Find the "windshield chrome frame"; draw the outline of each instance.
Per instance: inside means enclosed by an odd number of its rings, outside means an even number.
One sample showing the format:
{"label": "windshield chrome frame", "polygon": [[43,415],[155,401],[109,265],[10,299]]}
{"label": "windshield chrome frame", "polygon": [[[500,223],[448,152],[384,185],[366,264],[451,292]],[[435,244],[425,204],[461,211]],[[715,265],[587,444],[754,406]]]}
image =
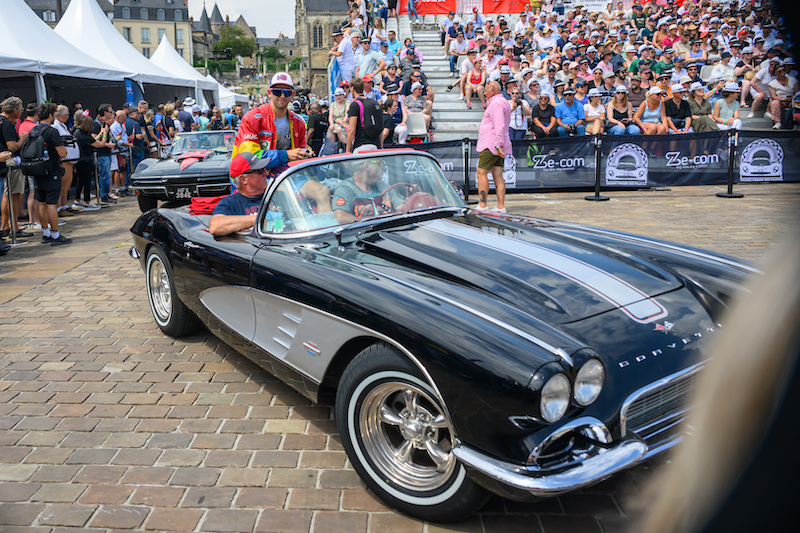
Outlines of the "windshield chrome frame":
{"label": "windshield chrome frame", "polygon": [[[173,155],[173,151],[176,145],[175,138],[179,136],[184,137],[190,137],[204,135],[222,135],[226,132],[233,133],[233,130],[209,130],[211,131],[206,131],[176,132],[171,141],[171,147],[168,159],[174,159]],[[190,150],[206,150],[217,152],[216,148],[194,148]],[[235,145],[232,144],[230,149],[220,153],[231,153]],[[189,150],[182,150],[180,154],[184,153]],[[235,138],[235,132],[234,134],[234,140]]]}
{"label": "windshield chrome frame", "polygon": [[[332,236],[336,230],[347,225],[340,224],[301,232],[283,233],[268,233],[262,231],[263,223],[267,207],[273,195],[282,182],[292,174],[308,168],[314,166],[345,161],[349,162],[358,160],[380,158],[399,155],[410,155],[427,157],[435,163],[445,181],[449,182],[441,171],[441,167],[437,159],[429,153],[421,150],[409,149],[383,149],[376,151],[370,151],[358,154],[348,153],[314,158],[294,165],[284,171],[272,180],[264,194],[254,229],[256,236],[260,238],[282,240],[295,239],[328,233]],[[468,207],[462,200],[462,204],[454,207]],[[454,190],[456,197],[458,197],[458,193]]]}

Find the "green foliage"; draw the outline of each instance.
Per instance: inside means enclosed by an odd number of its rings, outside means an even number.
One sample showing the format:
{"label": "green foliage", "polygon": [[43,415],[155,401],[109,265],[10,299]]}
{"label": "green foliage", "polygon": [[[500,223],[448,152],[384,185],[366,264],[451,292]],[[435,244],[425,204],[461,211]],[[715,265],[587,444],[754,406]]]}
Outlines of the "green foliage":
{"label": "green foliage", "polygon": [[234,26],[222,26],[220,29],[220,39],[214,46],[214,52],[227,57],[232,58],[236,56],[249,57],[253,55],[257,49],[256,41],[252,38],[248,38],[243,30]]}
{"label": "green foliage", "polygon": [[264,59],[285,59],[285,54],[281,53],[279,48],[275,46],[271,46],[258,53]]}
{"label": "green foliage", "polygon": [[289,70],[299,70],[302,62],[302,59],[298,57],[295,57],[291,62],[289,66]]}
{"label": "green foliage", "polygon": [[236,72],[236,60],[209,60],[208,63],[209,73]]}

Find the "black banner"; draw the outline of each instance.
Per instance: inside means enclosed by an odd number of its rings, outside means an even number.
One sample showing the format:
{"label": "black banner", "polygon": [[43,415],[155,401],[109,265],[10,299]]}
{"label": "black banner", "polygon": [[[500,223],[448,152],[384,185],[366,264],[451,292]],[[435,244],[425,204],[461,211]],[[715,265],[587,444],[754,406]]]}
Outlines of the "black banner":
{"label": "black banner", "polygon": [[769,132],[753,131],[739,131],[736,148],[737,152],[734,169],[734,181],[741,182],[754,182],[777,181],[795,182],[800,181],[800,133],[791,131],[773,131]]}
{"label": "black banner", "polygon": [[[596,136],[586,136],[512,142],[513,152],[506,158],[503,175],[507,190],[524,190],[593,187],[598,175],[603,188],[626,187],[664,187],[721,184],[727,183],[729,171],[730,138],[734,143],[734,182],[800,181],[800,132],[782,131],[719,131],[693,134],[647,136],[600,136],[601,157],[600,168],[596,168]],[[472,192],[477,190],[476,170],[479,156],[474,139],[466,141],[469,161],[466,170],[464,164],[464,140],[407,145],[430,153],[436,157],[445,176],[461,190],[466,176]],[[490,188],[495,188],[490,173]]]}

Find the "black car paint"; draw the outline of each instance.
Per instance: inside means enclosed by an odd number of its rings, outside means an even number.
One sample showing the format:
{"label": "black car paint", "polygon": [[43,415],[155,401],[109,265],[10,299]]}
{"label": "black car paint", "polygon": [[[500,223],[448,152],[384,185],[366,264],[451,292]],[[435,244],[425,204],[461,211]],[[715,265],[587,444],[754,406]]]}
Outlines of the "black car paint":
{"label": "black car paint", "polygon": [[[230,154],[224,154],[225,158],[221,157],[196,162],[183,169],[180,162],[174,159],[168,159],[160,160],[148,158],[141,162],[131,177],[131,185],[134,189],[145,188],[137,193],[160,200],[177,202],[178,205],[182,203],[190,203],[188,198],[178,198],[177,192],[179,188],[188,188],[193,196],[218,196],[230,193],[229,169],[230,165]],[[166,187],[166,194],[154,192],[147,187]]]}
{"label": "black car paint", "polygon": [[[577,370],[556,355],[451,304],[411,289],[408,284],[420,286],[522,327],[531,334],[572,354],[586,347],[598,353],[606,368],[607,382],[598,400],[587,408],[572,407],[563,421],[583,415],[596,416],[619,436],[619,406],[632,391],[701,359],[701,350],[717,321],[669,266],[707,273],[709,277],[746,278],[746,272],[717,261],[714,256],[677,255],[654,241],[629,241],[625,235],[527,218],[460,216],[453,223],[471,224],[495,231],[511,231],[534,240],[560,241],[559,246],[585,246],[597,253],[603,266],[616,265],[639,284],[652,284],[648,291],[668,306],[674,329],[666,333],[655,330],[653,323],[637,324],[619,310],[588,306],[596,312],[570,313],[548,304],[548,295],[530,287],[526,292],[536,304],[524,308],[515,301],[512,273],[495,276],[489,268],[482,277],[476,270],[485,259],[457,269],[454,261],[437,257],[431,244],[412,250],[413,233],[425,233],[421,224],[365,235],[341,249],[333,236],[272,240],[242,234],[215,239],[206,229],[207,219],[176,210],[161,209],[144,214],[132,229],[142,259],[151,241],[169,251],[180,299],[226,342],[316,400],[315,384],[270,361],[267,355],[213,319],[199,301],[199,295],[208,288],[229,285],[250,285],[326,311],[390,337],[415,354],[430,373],[450,413],[459,440],[496,457],[523,464],[532,448],[555,427],[538,421],[538,393],[529,387],[535,373],[545,365],[557,365],[573,379]],[[676,342],[672,353],[635,358]],[[539,317],[560,319],[548,324]],[[513,422],[527,417],[528,425]],[[634,361],[623,368],[622,361]]]}

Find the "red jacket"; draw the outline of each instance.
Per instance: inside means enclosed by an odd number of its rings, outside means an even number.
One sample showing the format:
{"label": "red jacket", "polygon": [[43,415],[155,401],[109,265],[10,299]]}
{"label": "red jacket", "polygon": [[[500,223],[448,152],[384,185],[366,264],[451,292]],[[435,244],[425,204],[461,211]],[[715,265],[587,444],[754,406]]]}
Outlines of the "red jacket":
{"label": "red jacket", "polygon": [[[277,130],[274,121],[274,114],[270,103],[251,110],[242,118],[234,143],[232,158],[242,151],[249,151],[255,153],[261,150],[267,151],[276,149]],[[291,149],[307,147],[306,138],[306,127],[303,119],[287,109],[287,115],[290,119]]]}

